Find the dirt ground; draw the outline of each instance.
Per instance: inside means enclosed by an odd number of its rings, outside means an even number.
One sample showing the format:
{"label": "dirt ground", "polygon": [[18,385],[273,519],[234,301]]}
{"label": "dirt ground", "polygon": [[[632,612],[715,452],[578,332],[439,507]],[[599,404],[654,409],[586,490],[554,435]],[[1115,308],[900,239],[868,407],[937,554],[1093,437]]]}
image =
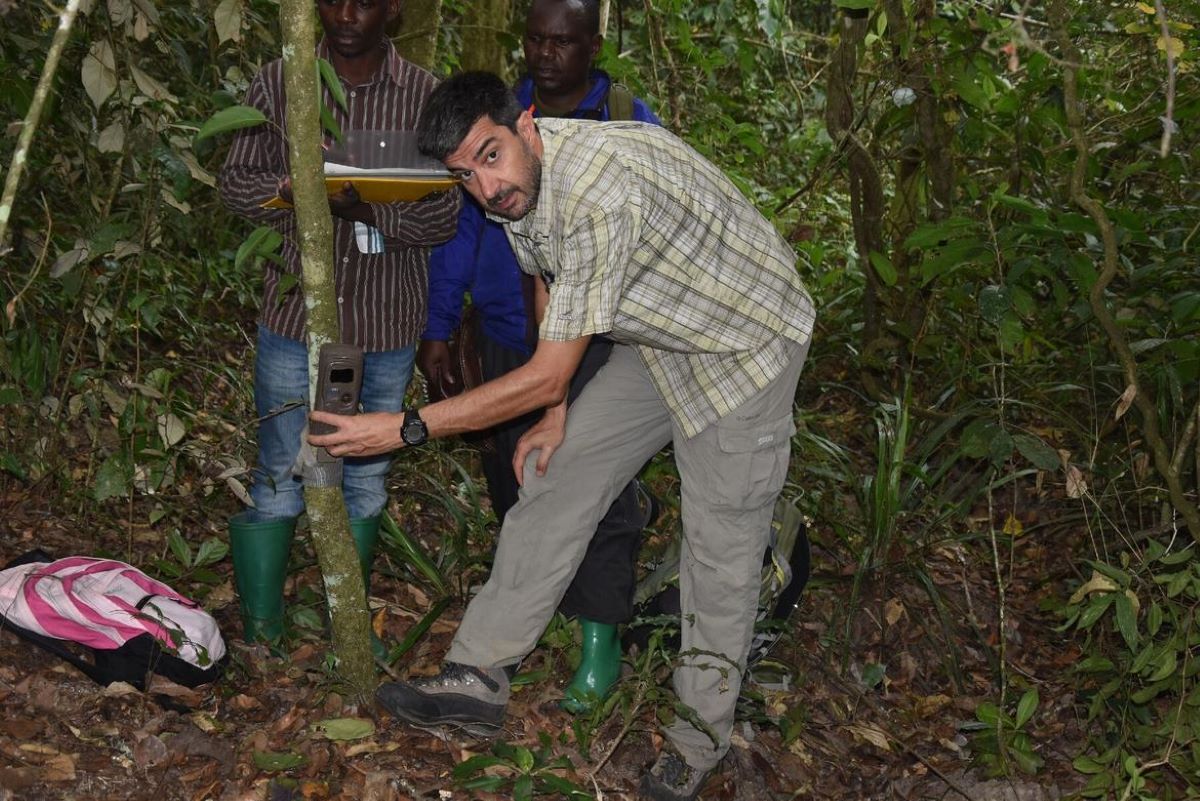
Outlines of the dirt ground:
{"label": "dirt ground", "polygon": [[[370,704],[355,706],[341,696],[325,667],[326,645],[319,632],[300,633],[282,655],[242,644],[228,560],[215,565],[220,581],[204,599],[224,630],[232,658],[222,681],[192,691],[156,679],[144,694],[122,684],[104,688],[6,631],[0,638],[0,801],[67,799],[150,801],[345,799],[368,801],[520,797],[526,789],[546,797],[565,797],[564,785],[601,799],[635,798],[638,779],[660,746],[651,708],[625,723],[619,713],[589,730],[557,706],[569,675],[568,648],[539,648],[521,669],[527,680],[515,693],[502,741],[519,750],[497,751],[508,759],[463,777],[451,772],[468,757],[492,752],[493,744],[451,732],[445,739],[400,724]],[[1006,615],[1010,693],[1036,686],[1042,699],[1029,729],[1046,766],[1038,775],[991,780],[973,766],[975,707],[997,699],[994,578],[985,559],[954,542],[929,548],[922,567],[942,599],[907,575],[902,565],[862,591],[851,631],[845,630],[854,566],[841,558],[832,533],[814,529],[814,576],[787,633],[770,658],[779,664],[769,686],[751,684],[745,719],[736,725],[732,751],[705,788],[704,799],[970,799],[974,801],[1058,798],[1080,785],[1068,762],[1081,735],[1066,670],[1076,656],[1039,605],[1064,587],[1069,541],[1019,540]],[[0,564],[37,545],[60,557],[78,552],[81,540],[96,552],[120,553],[129,544],[120,528],[96,527],[82,540],[76,523],[55,513],[53,501],[18,488],[0,499]],[[431,603],[420,589],[398,578],[385,558],[373,578],[377,630],[397,642]],[[434,672],[463,608],[457,601],[393,668],[400,675]],[[309,563],[294,570],[287,590],[290,603],[320,582]],[[336,739],[328,720],[358,718],[353,739]],[[428,539],[433,528],[400,509],[398,522]],[[196,542],[218,529],[206,521],[207,531],[187,532]]]}

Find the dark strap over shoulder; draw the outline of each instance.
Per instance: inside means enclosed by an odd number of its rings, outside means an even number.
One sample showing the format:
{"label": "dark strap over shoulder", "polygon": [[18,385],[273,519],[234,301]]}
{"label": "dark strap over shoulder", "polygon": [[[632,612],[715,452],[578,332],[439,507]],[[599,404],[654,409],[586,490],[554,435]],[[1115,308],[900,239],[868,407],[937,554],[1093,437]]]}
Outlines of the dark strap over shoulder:
{"label": "dark strap over shoulder", "polygon": [[610,86],[606,100],[610,120],[615,121],[634,120],[634,97],[631,91],[621,83],[613,82]]}

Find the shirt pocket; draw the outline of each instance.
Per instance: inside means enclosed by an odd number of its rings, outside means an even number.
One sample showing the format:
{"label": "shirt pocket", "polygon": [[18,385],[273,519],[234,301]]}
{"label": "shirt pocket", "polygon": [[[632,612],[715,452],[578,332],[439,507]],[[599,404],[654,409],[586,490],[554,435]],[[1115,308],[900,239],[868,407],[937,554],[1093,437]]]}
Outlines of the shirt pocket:
{"label": "shirt pocket", "polygon": [[722,472],[731,480],[716,488],[716,497],[730,507],[753,509],[773,501],[784,481],[790,454],[791,438],[796,431],[790,410],[787,414],[773,419],[741,419],[736,412],[718,421],[716,425],[717,444],[728,465]]}

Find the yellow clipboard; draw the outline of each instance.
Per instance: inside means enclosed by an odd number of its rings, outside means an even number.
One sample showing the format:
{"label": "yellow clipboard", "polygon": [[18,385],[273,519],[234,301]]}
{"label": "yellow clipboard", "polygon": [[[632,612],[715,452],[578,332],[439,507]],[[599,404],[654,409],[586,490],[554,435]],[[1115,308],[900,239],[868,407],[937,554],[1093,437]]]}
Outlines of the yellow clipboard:
{"label": "yellow clipboard", "polygon": [[[344,184],[348,182],[352,184],[363,201],[385,203],[420,200],[435,192],[448,190],[457,184],[457,179],[448,175],[444,177],[352,176],[333,176],[325,178],[327,195],[332,196],[341,191]],[[277,196],[262,204],[262,208],[275,209],[284,209],[291,208],[292,204]]]}

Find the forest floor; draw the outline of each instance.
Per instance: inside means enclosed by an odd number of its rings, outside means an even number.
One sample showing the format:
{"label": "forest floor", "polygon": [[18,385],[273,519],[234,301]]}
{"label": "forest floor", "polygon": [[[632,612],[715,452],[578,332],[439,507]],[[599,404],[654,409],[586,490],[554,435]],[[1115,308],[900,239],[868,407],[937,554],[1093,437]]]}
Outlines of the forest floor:
{"label": "forest floor", "polygon": [[[358,800],[513,798],[530,789],[545,797],[562,797],[563,780],[597,799],[636,798],[637,781],[660,747],[653,704],[644,704],[626,722],[619,711],[593,727],[575,720],[557,705],[571,672],[569,643],[543,644],[521,668],[526,680],[513,697],[498,759],[491,767],[455,777],[453,769],[472,755],[492,753],[493,744],[450,732],[443,738],[405,726],[370,703],[355,706],[342,697],[326,669],[327,643],[318,629],[298,630],[281,654],[243,645],[228,559],[203,598],[222,626],[232,657],[221,681],[192,691],[156,679],[145,694],[122,684],[103,688],[8,632],[0,632],[0,801],[59,799],[143,801]],[[1066,595],[1078,544],[1069,528],[1041,528],[998,554],[1006,580],[1004,615],[1008,711],[1028,688],[1037,688],[1040,702],[1024,730],[1045,766],[1033,776],[1011,767],[1007,778],[989,778],[984,766],[994,751],[975,716],[980,704],[1000,701],[995,566],[984,513],[976,535],[968,518],[963,536],[911,551],[861,586],[849,616],[855,567],[834,531],[812,528],[814,576],[771,659],[786,676],[749,684],[730,754],[705,787],[704,799],[956,799],[996,801],[1062,798],[1082,785],[1069,765],[1085,735],[1069,675],[1078,648],[1058,632],[1049,606]],[[37,546],[57,556],[86,552],[113,554],[145,567],[162,554],[162,534],[117,520],[79,522],[32,486],[0,484],[0,565]],[[386,556],[377,560],[371,591],[377,631],[393,644],[428,611],[433,601]],[[393,667],[399,676],[434,673],[463,611],[461,596]],[[396,521],[429,547],[453,521],[431,504],[392,503]],[[287,591],[290,604],[312,596],[320,583],[306,538],[299,537]],[[1031,492],[1031,501],[1016,516],[1030,532],[1055,515],[1056,499]],[[371,722],[370,732],[351,740],[331,739],[320,723],[348,716]],[[196,517],[184,537],[194,543],[222,534],[225,520]],[[477,565],[458,578],[460,588],[479,584],[486,568]],[[470,780],[494,783],[491,792],[464,786]],[[628,680],[621,689],[626,702],[637,693]],[[394,499],[414,488],[394,486]]]}

